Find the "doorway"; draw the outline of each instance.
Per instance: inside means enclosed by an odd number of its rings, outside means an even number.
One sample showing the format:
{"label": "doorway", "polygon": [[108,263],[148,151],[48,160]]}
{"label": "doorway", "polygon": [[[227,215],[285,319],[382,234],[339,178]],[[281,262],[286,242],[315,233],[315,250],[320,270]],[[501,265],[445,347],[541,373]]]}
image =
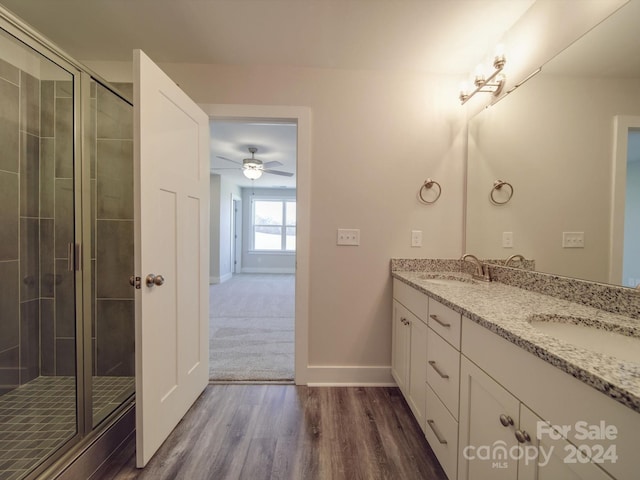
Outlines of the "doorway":
{"label": "doorway", "polygon": [[[244,252],[246,248],[240,246],[240,241],[234,245],[235,269],[236,276],[247,275],[290,275],[290,282],[295,289],[293,306],[294,318],[294,379],[296,384],[306,384],[308,356],[308,296],[309,207],[310,111],[305,107],[286,107],[223,105],[200,105],[212,120],[230,120],[252,122],[268,122],[284,124],[288,123],[296,125],[297,155],[295,182],[296,201],[295,254],[288,269],[282,266],[278,267],[269,255],[260,256],[253,251],[252,260],[260,259],[261,263],[251,263]],[[249,238],[250,226],[255,227],[248,220],[252,205],[251,199],[265,193],[257,188],[259,182],[253,182],[253,188],[246,187],[240,202],[244,213],[233,221],[234,229],[242,231],[242,243],[256,241]],[[261,151],[254,156],[260,159]],[[283,166],[277,170],[286,170]]]}
{"label": "doorway", "polygon": [[232,208],[231,217],[232,221],[231,230],[231,243],[232,247],[231,256],[232,274],[241,273],[242,267],[241,262],[242,240],[242,224],[241,220],[242,204],[240,197],[232,194]]}
{"label": "doorway", "polygon": [[640,223],[638,217],[640,210],[640,117],[634,116],[615,116],[614,158],[612,174],[613,178],[613,193],[611,225],[610,282],[629,287],[635,287],[640,285],[640,257],[635,246],[640,235]]}

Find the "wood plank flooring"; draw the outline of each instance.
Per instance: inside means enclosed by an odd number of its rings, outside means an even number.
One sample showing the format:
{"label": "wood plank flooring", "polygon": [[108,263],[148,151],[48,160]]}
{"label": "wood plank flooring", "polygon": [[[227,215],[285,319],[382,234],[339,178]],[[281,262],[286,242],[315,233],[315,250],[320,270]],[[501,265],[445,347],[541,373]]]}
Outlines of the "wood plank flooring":
{"label": "wood plank flooring", "polygon": [[299,387],[291,385],[209,385],[145,469],[135,469],[135,446],[131,441],[90,480],[172,480],[283,479],[300,480],[447,479],[398,388],[350,387]]}

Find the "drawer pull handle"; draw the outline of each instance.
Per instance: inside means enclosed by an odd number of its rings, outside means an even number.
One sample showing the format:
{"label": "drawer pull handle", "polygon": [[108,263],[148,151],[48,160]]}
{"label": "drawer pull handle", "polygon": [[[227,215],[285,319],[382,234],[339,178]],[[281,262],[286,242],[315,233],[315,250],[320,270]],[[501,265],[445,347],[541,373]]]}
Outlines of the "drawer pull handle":
{"label": "drawer pull handle", "polygon": [[429,365],[431,365],[431,366],[441,378],[445,379],[449,379],[449,375],[446,374],[441,371],[437,366],[435,361],[431,360],[432,361],[428,361]]}
{"label": "drawer pull handle", "polygon": [[436,322],[443,327],[448,328],[452,327],[451,326],[451,324],[449,323],[444,322],[438,318],[438,316],[434,314],[431,314],[430,317],[431,318]]}
{"label": "drawer pull handle", "polygon": [[501,424],[505,427],[512,426],[514,425],[514,421],[513,420],[510,416],[503,414],[501,414],[499,418]]}
{"label": "drawer pull handle", "polygon": [[428,419],[427,422],[430,427],[435,435],[440,444],[444,444],[445,445],[448,443],[441,435],[435,425],[435,424],[434,420]]}

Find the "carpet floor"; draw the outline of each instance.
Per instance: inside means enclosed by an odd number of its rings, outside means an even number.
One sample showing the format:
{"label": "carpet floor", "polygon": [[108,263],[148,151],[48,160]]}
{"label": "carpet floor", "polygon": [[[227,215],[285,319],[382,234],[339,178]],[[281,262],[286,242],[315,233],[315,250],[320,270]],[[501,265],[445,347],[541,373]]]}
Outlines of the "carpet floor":
{"label": "carpet floor", "polygon": [[224,283],[210,286],[210,381],[289,381],[294,379],[294,326],[295,304],[295,276],[284,274],[237,274]]}

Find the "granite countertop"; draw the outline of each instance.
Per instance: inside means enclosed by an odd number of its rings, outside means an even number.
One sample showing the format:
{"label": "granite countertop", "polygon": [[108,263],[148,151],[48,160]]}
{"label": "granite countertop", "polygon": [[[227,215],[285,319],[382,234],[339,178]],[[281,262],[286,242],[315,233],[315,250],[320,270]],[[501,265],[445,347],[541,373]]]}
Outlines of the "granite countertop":
{"label": "granite countertop", "polygon": [[[636,411],[640,413],[640,363],[623,361],[608,355],[581,348],[547,335],[530,324],[526,319],[532,315],[560,315],[586,318],[601,325],[608,330],[623,330],[629,335],[640,337],[640,324],[637,320],[547,295],[533,292],[496,282],[462,282],[440,283],[432,282],[419,278],[425,271],[393,271],[392,276],[433,298],[504,338]],[[446,276],[458,276],[470,281],[470,276],[448,272]]]}

